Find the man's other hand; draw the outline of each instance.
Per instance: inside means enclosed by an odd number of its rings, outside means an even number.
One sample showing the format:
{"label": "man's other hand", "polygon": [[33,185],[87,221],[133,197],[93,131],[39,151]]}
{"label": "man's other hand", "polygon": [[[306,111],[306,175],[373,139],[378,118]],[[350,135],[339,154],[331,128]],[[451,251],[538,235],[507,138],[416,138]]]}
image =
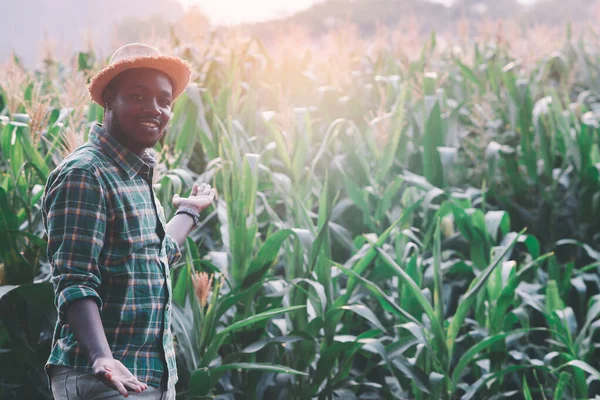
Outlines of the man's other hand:
{"label": "man's other hand", "polygon": [[93,364],[93,371],[98,377],[103,382],[108,386],[113,388],[125,397],[128,397],[130,391],[140,393],[148,388],[147,384],[143,383],[136,379],[130,371],[119,361],[112,358],[105,358],[97,358]]}

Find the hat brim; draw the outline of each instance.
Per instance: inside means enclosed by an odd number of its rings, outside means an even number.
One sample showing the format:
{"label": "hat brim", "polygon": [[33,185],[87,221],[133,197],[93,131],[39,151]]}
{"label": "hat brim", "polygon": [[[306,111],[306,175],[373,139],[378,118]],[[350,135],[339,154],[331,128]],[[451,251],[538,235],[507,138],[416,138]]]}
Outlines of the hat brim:
{"label": "hat brim", "polygon": [[179,58],[170,56],[157,55],[151,56],[141,56],[118,61],[104,68],[91,78],[88,88],[92,100],[104,108],[104,101],[102,97],[104,91],[107,85],[119,74],[127,70],[135,68],[149,68],[158,70],[166,74],[172,79],[173,85],[173,100],[179,97],[186,88],[189,83],[191,72],[191,67],[189,63]]}

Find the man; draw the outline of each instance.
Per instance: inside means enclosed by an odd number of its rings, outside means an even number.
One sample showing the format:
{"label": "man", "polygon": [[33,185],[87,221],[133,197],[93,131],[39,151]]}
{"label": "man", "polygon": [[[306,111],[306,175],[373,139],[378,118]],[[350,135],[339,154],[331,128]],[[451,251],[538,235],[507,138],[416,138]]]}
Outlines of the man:
{"label": "man", "polygon": [[129,44],[117,50],[108,66],[93,77],[88,88],[92,99],[105,109],[103,124],[91,127],[88,142],[73,152],[51,173],[44,193],[43,214],[48,237],[48,251],[59,317],[56,326],[51,354],[46,366],[55,399],[109,399],[125,397],[174,400],[177,377],[173,344],[170,328],[171,312],[171,291],[169,267],[181,257],[179,249],[197,222],[199,213],[213,202],[215,192],[208,184],[194,185],[189,198],[174,197],[173,204],[178,210],[168,225],[152,186],[155,161],[145,150],[154,146],[162,136],[171,115],[172,103],[186,89],[191,73],[189,65],[181,59],[162,55],[157,49],[141,44]]}

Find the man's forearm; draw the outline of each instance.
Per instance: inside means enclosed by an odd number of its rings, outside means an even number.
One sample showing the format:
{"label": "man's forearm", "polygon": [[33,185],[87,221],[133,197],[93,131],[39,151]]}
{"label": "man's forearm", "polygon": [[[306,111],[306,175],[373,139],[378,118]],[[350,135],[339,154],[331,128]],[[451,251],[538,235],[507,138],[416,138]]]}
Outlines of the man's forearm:
{"label": "man's forearm", "polygon": [[92,298],[84,298],[73,302],[67,307],[66,314],[67,320],[74,335],[81,348],[88,356],[92,365],[96,359],[103,357],[113,358],[112,354],[106,338],[97,303]]}
{"label": "man's forearm", "polygon": [[185,214],[180,214],[173,217],[168,223],[166,227],[166,231],[177,243],[181,247],[185,242],[187,237],[192,229],[193,223],[193,219],[189,216]]}

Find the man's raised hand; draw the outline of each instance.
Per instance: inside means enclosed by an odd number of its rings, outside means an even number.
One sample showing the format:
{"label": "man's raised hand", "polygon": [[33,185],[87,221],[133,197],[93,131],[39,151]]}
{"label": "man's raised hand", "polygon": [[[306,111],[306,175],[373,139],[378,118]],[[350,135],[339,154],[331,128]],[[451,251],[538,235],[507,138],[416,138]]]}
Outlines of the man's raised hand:
{"label": "man's raised hand", "polygon": [[195,208],[198,212],[202,211],[210,205],[214,200],[216,192],[214,188],[207,184],[203,183],[200,185],[194,184],[192,191],[189,197],[185,198],[180,197],[178,194],[175,194],[172,202],[174,207],[177,208],[182,206],[191,207]]}

